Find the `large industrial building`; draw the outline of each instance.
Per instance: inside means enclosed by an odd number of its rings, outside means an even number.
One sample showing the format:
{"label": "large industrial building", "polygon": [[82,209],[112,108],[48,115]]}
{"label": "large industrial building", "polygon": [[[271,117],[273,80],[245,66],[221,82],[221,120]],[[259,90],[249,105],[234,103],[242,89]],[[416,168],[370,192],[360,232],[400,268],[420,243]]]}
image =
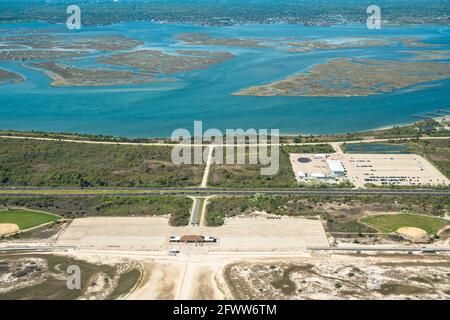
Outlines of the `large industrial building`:
{"label": "large industrial building", "polygon": [[315,180],[321,180],[329,182],[336,182],[346,176],[346,171],[341,161],[330,157],[330,155],[318,154],[291,154],[290,157],[291,162],[297,181],[301,182]]}
{"label": "large industrial building", "polygon": [[332,176],[336,177],[340,176],[344,176],[346,172],[340,160],[326,160],[326,162],[330,171]]}

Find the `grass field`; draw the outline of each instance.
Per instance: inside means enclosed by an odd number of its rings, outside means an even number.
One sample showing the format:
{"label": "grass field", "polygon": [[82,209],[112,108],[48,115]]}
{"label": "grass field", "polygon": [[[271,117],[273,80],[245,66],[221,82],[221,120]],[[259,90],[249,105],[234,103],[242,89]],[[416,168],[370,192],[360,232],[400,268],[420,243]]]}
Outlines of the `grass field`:
{"label": "grass field", "polygon": [[369,225],[381,232],[393,232],[397,231],[400,227],[414,227],[419,228],[425,230],[429,234],[434,233],[448,223],[443,220],[431,217],[418,215],[408,214],[382,214],[380,215],[374,215],[363,217],[361,220],[361,222]]}
{"label": "grass field", "polygon": [[189,216],[192,204],[192,200],[186,197],[158,196],[153,196],[149,197],[141,196],[122,197],[118,196],[100,196],[84,197],[47,195],[49,196],[29,197],[25,196],[19,197],[0,197],[0,208],[17,207],[28,208],[34,210],[44,210],[58,215],[65,218],[77,218],[87,216],[154,216],[171,215],[170,221],[172,225],[186,225],[189,221]]}
{"label": "grass field", "polygon": [[16,224],[20,230],[24,230],[42,225],[43,224],[55,221],[59,219],[58,216],[41,212],[33,211],[18,209],[10,209],[8,210],[0,211],[0,224],[7,223]]}

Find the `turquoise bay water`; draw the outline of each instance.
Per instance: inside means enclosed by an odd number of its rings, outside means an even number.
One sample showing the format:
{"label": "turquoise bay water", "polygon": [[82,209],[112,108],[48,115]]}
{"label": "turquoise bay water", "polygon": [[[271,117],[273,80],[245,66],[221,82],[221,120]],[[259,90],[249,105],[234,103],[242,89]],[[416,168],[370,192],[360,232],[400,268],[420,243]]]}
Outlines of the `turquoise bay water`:
{"label": "turquoise bay water", "polygon": [[[104,87],[49,87],[50,79],[41,73],[24,68],[19,62],[0,62],[0,67],[20,73],[28,79],[24,83],[0,85],[0,129],[39,130],[58,132],[75,132],[135,137],[155,137],[168,136],[177,128],[186,128],[193,131],[193,120],[203,120],[203,129],[214,128],[260,128],[277,129],[286,134],[310,134],[341,133],[371,129],[397,124],[406,124],[417,120],[412,115],[440,109],[450,109],[450,79],[420,84],[389,93],[364,97],[333,98],[313,97],[243,97],[230,95],[243,88],[268,83],[305,70],[314,65],[338,57],[356,57],[380,59],[411,60],[415,57],[401,51],[421,50],[425,48],[409,48],[401,46],[337,50],[323,50],[310,53],[292,54],[277,48],[253,48],[185,45],[173,38],[181,32],[198,32],[207,33],[216,37],[276,38],[291,37],[296,40],[307,39],[331,39],[345,37],[418,37],[431,44],[445,44],[430,49],[450,49],[450,27],[432,26],[404,27],[387,27],[380,30],[369,30],[362,26],[306,27],[291,25],[249,25],[217,28],[186,25],[166,25],[147,23],[131,23],[100,27],[84,28],[73,35],[122,35],[144,41],[147,48],[171,52],[178,49],[196,49],[233,52],[236,58],[203,70],[175,74],[176,82],[139,85]],[[19,26],[22,28],[39,28],[60,34],[69,33],[64,27],[38,23]],[[93,58],[79,61],[75,65],[82,67],[96,66]],[[0,27],[18,29],[18,25]]]}

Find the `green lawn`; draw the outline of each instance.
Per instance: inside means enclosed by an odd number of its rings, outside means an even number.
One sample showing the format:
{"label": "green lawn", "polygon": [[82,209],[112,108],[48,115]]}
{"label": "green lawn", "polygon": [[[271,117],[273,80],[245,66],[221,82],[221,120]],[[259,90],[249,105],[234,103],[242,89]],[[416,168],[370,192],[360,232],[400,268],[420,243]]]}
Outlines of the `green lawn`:
{"label": "green lawn", "polygon": [[7,209],[9,210],[0,211],[0,223],[10,223],[18,225],[20,230],[24,230],[44,224],[50,222],[55,221],[59,219],[59,217],[54,215],[48,214],[41,212],[25,210],[17,209]]}
{"label": "green lawn", "polygon": [[362,218],[361,221],[362,222],[369,225],[373,227],[381,232],[393,232],[397,231],[400,227],[414,227],[419,228],[425,230],[429,234],[434,233],[442,227],[448,223],[443,220],[431,217],[409,214],[382,214],[380,215],[373,215]]}

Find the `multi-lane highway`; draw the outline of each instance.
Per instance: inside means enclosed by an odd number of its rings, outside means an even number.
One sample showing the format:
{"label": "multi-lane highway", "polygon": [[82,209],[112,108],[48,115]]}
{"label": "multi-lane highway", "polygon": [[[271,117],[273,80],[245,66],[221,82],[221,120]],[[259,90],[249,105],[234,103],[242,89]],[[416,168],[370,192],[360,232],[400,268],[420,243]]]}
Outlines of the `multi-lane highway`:
{"label": "multi-lane highway", "polygon": [[420,195],[441,196],[450,197],[450,189],[390,189],[386,188],[372,189],[344,189],[322,188],[145,188],[132,187],[128,188],[0,188],[0,197],[40,196],[69,196],[78,197],[101,196],[154,196],[158,195],[199,196],[222,195],[249,195],[249,196],[260,193],[270,195],[327,195],[331,196],[370,195],[386,195],[405,196]]}

